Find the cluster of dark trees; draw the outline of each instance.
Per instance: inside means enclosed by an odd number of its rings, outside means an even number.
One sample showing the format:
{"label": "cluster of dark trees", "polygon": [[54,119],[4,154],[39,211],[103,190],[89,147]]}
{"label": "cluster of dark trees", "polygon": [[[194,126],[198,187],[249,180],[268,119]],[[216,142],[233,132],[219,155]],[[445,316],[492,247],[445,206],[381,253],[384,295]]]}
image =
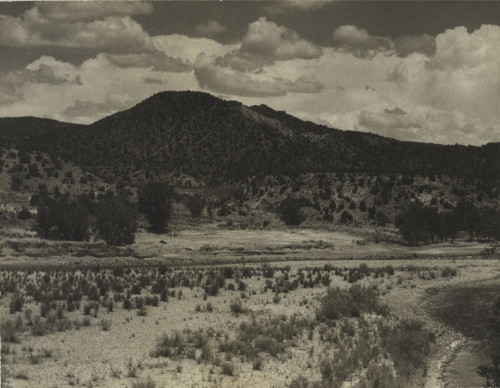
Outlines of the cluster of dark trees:
{"label": "cluster of dark trees", "polygon": [[476,239],[479,241],[500,241],[500,212],[499,210],[486,207],[479,209],[472,203],[468,201],[459,201],[456,206],[450,211],[439,212],[435,207],[425,206],[420,202],[416,201],[409,203],[403,211],[396,215],[394,223],[407,243],[411,245],[415,245],[421,243],[449,240],[453,241],[456,237],[458,231],[467,231],[471,239]]}
{"label": "cluster of dark trees", "polygon": [[[83,241],[88,240],[91,215],[95,218],[95,228],[98,236],[104,240],[109,245],[118,246],[132,244],[137,226],[137,207],[130,202],[128,193],[124,191],[116,195],[109,192],[97,202],[87,195],[81,195],[76,199],[71,199],[68,194],[61,194],[56,190],[52,196],[45,190],[41,190],[38,195],[32,197],[32,201],[37,207],[37,226],[39,235],[43,238],[60,240]],[[174,192],[167,183],[150,183],[138,189],[138,210],[146,216],[153,232],[163,232],[166,228],[171,215],[171,203]]]}

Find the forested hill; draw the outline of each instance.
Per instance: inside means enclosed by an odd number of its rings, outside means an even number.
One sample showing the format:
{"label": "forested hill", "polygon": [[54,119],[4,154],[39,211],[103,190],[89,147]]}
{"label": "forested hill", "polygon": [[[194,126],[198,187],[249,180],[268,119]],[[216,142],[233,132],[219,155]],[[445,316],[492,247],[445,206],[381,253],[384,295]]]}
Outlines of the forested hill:
{"label": "forested hill", "polygon": [[[22,138],[23,147],[43,150],[62,157],[109,178],[125,178],[146,170],[152,175],[167,171],[178,171],[211,182],[257,175],[281,174],[288,175],[303,172],[330,172],[341,171],[374,174],[434,175],[440,174],[470,178],[490,187],[500,187],[500,142],[479,147],[455,145],[451,146],[399,141],[372,134],[334,129],[301,120],[263,105],[247,107],[238,102],[221,100],[206,93],[196,92],[161,92],[147,99],[128,110],[114,114],[87,126],[48,125],[44,126],[41,135],[36,135],[27,121]],[[6,119],[0,119],[0,139],[5,135]]]}
{"label": "forested hill", "polygon": [[18,148],[23,143],[31,140],[31,139],[45,135],[49,130],[56,129],[62,129],[64,128],[70,130],[82,126],[78,124],[67,123],[45,118],[40,118],[27,116],[25,117],[14,117],[0,118],[0,145]]}

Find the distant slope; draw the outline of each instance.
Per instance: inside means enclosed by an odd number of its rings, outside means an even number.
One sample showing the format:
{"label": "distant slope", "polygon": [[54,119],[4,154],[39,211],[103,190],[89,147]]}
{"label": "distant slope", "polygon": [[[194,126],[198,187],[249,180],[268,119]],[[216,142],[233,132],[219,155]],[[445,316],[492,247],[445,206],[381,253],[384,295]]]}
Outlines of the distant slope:
{"label": "distant slope", "polygon": [[78,127],[81,125],[62,122],[56,120],[28,116],[24,117],[14,117],[0,118],[0,143],[4,146],[10,146],[14,147],[29,139],[46,134],[49,130],[62,128],[73,129]]}
{"label": "distant slope", "polygon": [[127,179],[145,171],[151,177],[158,176],[167,171],[179,171],[212,182],[258,175],[345,171],[373,174],[396,174],[419,175],[442,174],[483,181],[487,185],[500,186],[500,143],[490,144],[482,147],[441,145],[399,141],[372,134],[334,129],[303,121],[283,112],[278,112],[264,105],[247,107],[238,102],[221,100],[206,93],[194,92],[163,92],[150,97],[129,110],[119,112],[90,125],[68,128],[56,127],[50,128],[41,136],[29,138],[32,147],[54,153],[111,179]]}

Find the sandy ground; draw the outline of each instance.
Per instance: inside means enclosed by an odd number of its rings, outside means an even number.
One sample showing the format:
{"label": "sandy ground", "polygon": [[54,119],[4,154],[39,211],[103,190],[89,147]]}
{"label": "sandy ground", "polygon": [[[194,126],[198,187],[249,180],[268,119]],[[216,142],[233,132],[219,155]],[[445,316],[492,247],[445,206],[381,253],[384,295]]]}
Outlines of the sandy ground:
{"label": "sandy ground", "polygon": [[[342,231],[293,230],[288,232],[281,230],[227,230],[214,226],[207,229],[183,231],[167,235],[154,235],[140,231],[130,255],[125,250],[121,256],[101,257],[67,254],[61,242],[42,242],[36,237],[13,233],[3,238],[0,259],[0,270],[48,266],[65,267],[101,265],[155,265],[159,262],[184,266],[235,263],[252,266],[263,261],[273,261],[271,265],[289,265],[292,272],[305,267],[322,266],[329,263],[338,267],[353,268],[365,263],[372,267],[394,266],[396,273],[390,278],[365,278],[360,283],[377,287],[381,292],[383,300],[397,316],[421,319],[437,336],[425,383],[425,388],[444,387],[453,379],[453,371],[446,369],[451,361],[460,358],[460,352],[468,343],[466,338],[442,323],[432,320],[425,309],[425,299],[429,289],[456,285],[494,278],[500,275],[499,256],[486,259],[478,255],[486,245],[463,241],[411,248],[389,243],[377,243],[366,240],[363,234],[355,235]],[[240,298],[240,292],[225,290],[215,297],[207,298],[214,308],[212,313],[195,311],[197,305],[204,307],[207,302],[202,299],[203,289],[182,287],[182,299],[172,298],[156,307],[147,307],[147,317],[138,317],[135,310],[123,310],[120,302],[111,314],[101,308],[97,318],[92,318],[90,326],[64,332],[55,332],[38,338],[25,332],[20,344],[11,345],[10,351],[2,357],[14,387],[64,387],[73,386],[130,387],[134,381],[151,377],[158,387],[283,387],[302,374],[312,381],[321,379],[317,366],[321,354],[318,337],[312,341],[318,346],[310,357],[311,342],[302,338],[277,359],[265,354],[262,370],[253,370],[251,363],[232,358],[236,373],[232,376],[222,375],[220,368],[185,358],[177,360],[149,356],[160,334],[186,329],[212,328],[222,334],[234,332],[240,323],[249,320],[250,314],[236,316],[230,312],[229,305],[232,300]],[[326,291],[325,287],[299,288],[281,297],[280,303],[273,303],[273,292],[264,292],[264,278],[244,279],[248,286],[243,304],[257,317],[299,314],[305,317],[313,317],[320,298]],[[409,266],[426,267],[433,271],[448,266],[458,270],[458,276],[449,278],[422,279],[416,272],[401,270]],[[43,354],[47,348],[52,355],[35,364],[29,361],[32,354]],[[2,317],[8,317],[8,298],[2,296],[0,311]],[[349,283],[334,275],[331,286],[348,287]],[[70,320],[84,318],[81,310],[66,314]],[[110,319],[110,331],[103,331],[99,324],[102,319]],[[88,249],[88,244],[73,244],[65,245],[71,249]],[[136,377],[128,377],[130,367],[136,368]],[[47,255],[48,251],[59,251],[60,255]],[[11,242],[18,242],[19,246],[13,248]],[[347,381],[344,386],[353,386]]]}
{"label": "sandy ground", "polygon": [[439,260],[444,257],[466,258],[476,256],[485,250],[490,245],[458,240],[452,243],[447,242],[425,246],[409,247],[390,242],[374,242],[374,228],[341,228],[337,231],[310,229],[238,230],[221,228],[221,224],[209,223],[202,227],[162,234],[153,234],[141,229],[136,233],[136,242],[129,247],[119,248],[108,247],[102,242],[90,243],[49,241],[38,238],[34,233],[21,229],[12,229],[7,233],[0,233],[0,268],[12,268],[37,265],[123,265],[127,264],[136,265],[155,265],[161,262],[170,265],[203,265],[284,261],[315,261],[356,259],[385,260],[422,258]]}

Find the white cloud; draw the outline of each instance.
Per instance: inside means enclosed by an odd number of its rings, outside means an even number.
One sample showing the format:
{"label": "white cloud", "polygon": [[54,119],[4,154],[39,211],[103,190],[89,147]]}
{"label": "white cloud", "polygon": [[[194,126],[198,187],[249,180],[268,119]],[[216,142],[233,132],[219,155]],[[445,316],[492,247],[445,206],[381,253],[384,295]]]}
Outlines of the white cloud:
{"label": "white cloud", "polygon": [[[165,90],[200,90],[192,71],[179,73],[165,72],[157,72],[150,68],[138,68],[118,67],[107,60],[106,54],[100,54],[78,66],[58,61],[51,57],[42,57],[30,64],[22,72],[11,72],[0,76],[0,100],[3,100],[2,111],[2,116],[24,116],[29,115],[41,117],[49,117],[63,121],[69,121],[83,123],[90,123],[129,105],[119,105],[115,96],[127,96],[125,102],[129,100],[135,104],[155,93]],[[42,83],[36,82],[25,76],[20,78],[19,74],[37,72],[39,67],[49,66],[56,78],[63,78],[69,81],[79,79],[81,85],[74,82],[54,83]],[[162,82],[149,82],[144,79],[155,80],[161,80]],[[66,110],[69,106],[74,108]]]}
{"label": "white cloud", "polygon": [[4,105],[4,106],[16,103],[24,99],[24,95],[19,89],[17,84],[11,80],[6,79],[5,75],[0,75],[0,104]]}
{"label": "white cloud", "polygon": [[297,58],[310,59],[317,58],[321,55],[322,51],[320,47],[310,42],[299,37],[296,32],[288,28],[278,25],[272,21],[268,21],[265,17],[261,17],[257,21],[250,23],[247,32],[243,38],[240,50],[253,56],[257,56],[279,60],[287,60]]}
{"label": "white cloud", "polygon": [[369,35],[367,31],[352,25],[343,25],[336,29],[333,34],[333,39],[334,43],[341,47],[351,51],[357,55],[362,57],[370,55],[374,55],[376,51],[384,49],[389,49],[391,45],[389,40],[382,37]]}
{"label": "white cloud", "polygon": [[18,18],[0,16],[0,39],[3,44],[23,46],[54,45],[59,47],[92,48],[97,50],[94,57],[77,66],[44,56],[18,72],[0,74],[0,100],[3,115],[14,116],[33,115],[89,123],[122,107],[112,96],[127,96],[128,101],[135,103],[161,90],[201,90],[224,94],[225,98],[241,100],[245,104],[264,104],[307,119],[342,129],[368,131],[405,140],[476,144],[500,140],[500,111],[498,107],[500,92],[500,26],[485,26],[473,32],[460,27],[445,31],[435,37],[423,36],[418,37],[406,36],[395,39],[370,36],[368,32],[354,27],[338,29],[334,48],[320,48],[298,36],[294,31],[262,18],[249,25],[247,33],[240,44],[222,44],[212,39],[170,35],[150,37],[138,24],[123,14],[103,13],[100,20],[90,22],[84,16],[78,21],[49,22],[49,16],[31,11]]}
{"label": "white cloud", "polygon": [[43,15],[35,6],[26,12],[22,17],[16,17],[0,15],[0,43],[7,46],[18,47],[35,47],[48,46],[78,49],[90,49],[101,51],[119,53],[135,53],[149,51],[154,51],[154,46],[149,35],[142,29],[141,25],[129,17],[121,17],[109,16],[102,20],[96,20],[85,22],[72,22],[62,21],[57,23]]}
{"label": "white cloud", "polygon": [[161,50],[171,57],[180,58],[185,63],[194,63],[199,55],[203,53],[209,56],[222,56],[229,52],[236,50],[240,44],[224,45],[214,40],[206,38],[191,38],[183,35],[175,34],[170,35],[163,35],[151,37],[157,50]]}
{"label": "white cloud", "polygon": [[243,96],[258,97],[283,96],[289,93],[318,93],[323,89],[322,85],[305,74],[300,74],[292,78],[286,76],[286,72],[268,71],[277,62],[284,62],[297,59],[306,60],[318,58],[322,52],[321,48],[299,37],[293,30],[280,26],[262,17],[250,24],[239,48],[212,59],[206,55],[200,55],[194,65],[195,75],[201,87],[215,92]]}
{"label": "white cloud", "polygon": [[270,76],[264,73],[256,74],[243,73],[232,69],[215,65],[210,58],[201,54],[194,66],[195,71],[195,75],[201,87],[219,93],[230,94],[240,96],[262,97],[277,96],[282,96],[288,93],[317,93],[321,91],[323,87],[317,82],[304,77],[299,78],[294,81],[274,76]]}

